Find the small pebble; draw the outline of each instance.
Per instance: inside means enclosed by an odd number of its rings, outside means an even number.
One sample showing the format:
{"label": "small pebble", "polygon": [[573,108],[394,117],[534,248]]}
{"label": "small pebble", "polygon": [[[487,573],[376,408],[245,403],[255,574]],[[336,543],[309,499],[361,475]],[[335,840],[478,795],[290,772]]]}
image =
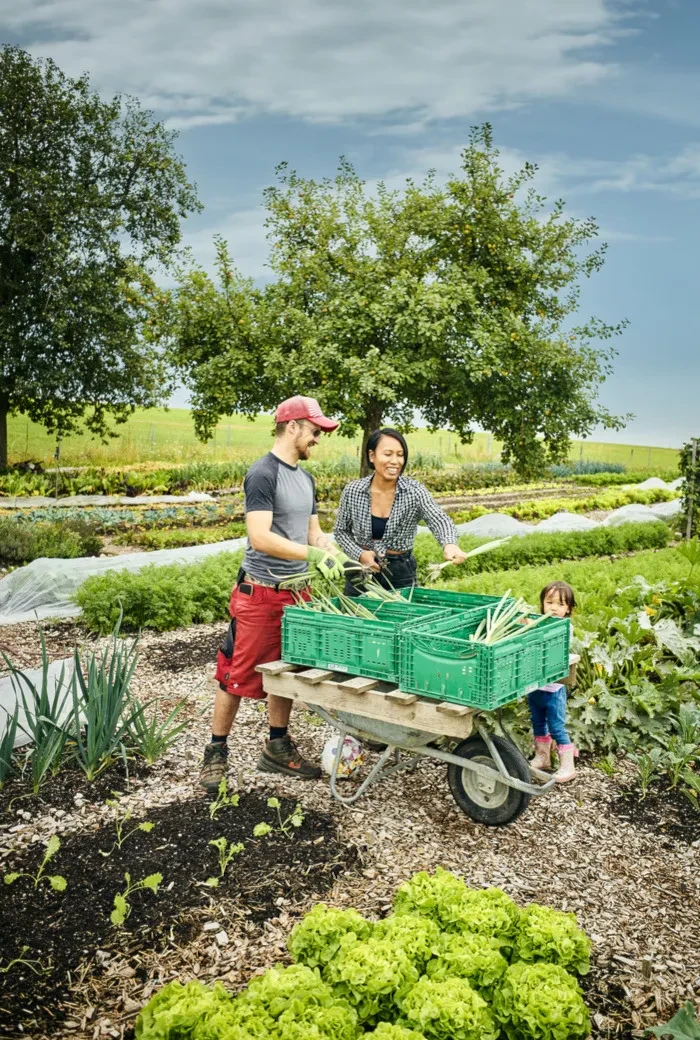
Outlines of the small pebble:
{"label": "small pebble", "polygon": [[229,942],[228,933],[223,929],[216,934],[215,938],[217,942],[220,946],[226,946]]}
{"label": "small pebble", "polygon": [[213,921],[207,921],[203,926],[203,931],[217,931],[221,927],[219,922]]}

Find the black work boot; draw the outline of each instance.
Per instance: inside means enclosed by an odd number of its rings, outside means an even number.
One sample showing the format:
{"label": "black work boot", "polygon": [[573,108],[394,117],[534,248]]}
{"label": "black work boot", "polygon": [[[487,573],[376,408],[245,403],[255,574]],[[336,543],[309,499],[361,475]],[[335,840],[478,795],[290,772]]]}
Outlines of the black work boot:
{"label": "black work boot", "polygon": [[290,737],[288,735],[268,741],[258,761],[257,768],[262,771],[281,773],[305,780],[312,780],[321,777],[321,769],[305,760]]}
{"label": "black work boot", "polygon": [[200,772],[199,783],[208,793],[216,793],[222,779],[226,776],[227,770],[228,748],[225,743],[210,743],[205,747],[202,767]]}

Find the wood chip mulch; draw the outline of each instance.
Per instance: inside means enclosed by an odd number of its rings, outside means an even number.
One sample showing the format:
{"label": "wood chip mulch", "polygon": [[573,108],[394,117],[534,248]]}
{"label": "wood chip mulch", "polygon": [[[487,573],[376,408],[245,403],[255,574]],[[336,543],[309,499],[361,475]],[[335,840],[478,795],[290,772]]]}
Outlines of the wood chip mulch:
{"label": "wood chip mulch", "polygon": [[[170,978],[220,980],[234,990],[243,987],[252,975],[286,957],[286,939],[295,921],[320,898],[339,906],[352,906],[375,919],[388,912],[396,885],[416,871],[441,865],[462,875],[471,886],[500,886],[520,904],[536,901],[573,912],[594,943],[593,970],[584,985],[594,1024],[593,1038],[643,1038],[645,1027],[667,1020],[685,1000],[700,1002],[700,842],[694,818],[683,813],[678,802],[660,792],[641,810],[630,797],[628,773],[608,777],[590,765],[581,766],[577,779],[536,800],[513,825],[492,829],[473,823],[459,811],[450,795],[443,766],[427,761],[376,786],[350,810],[331,801],[326,780],[305,783],[258,773],[254,767],[266,734],[266,716],[258,704],[245,703],[230,742],[230,778],[257,811],[270,793],[302,805],[308,821],[322,820],[336,846],[352,852],[344,863],[340,854],[328,858],[343,871],[280,888],[264,915],[248,914],[251,896],[238,889],[209,891],[204,902],[173,908],[171,918],[152,925],[156,941],[143,941],[135,917],[120,940],[109,947],[110,937],[81,940],[76,927],[70,992],[62,999],[61,1022],[48,1030],[1,1035],[74,1038],[129,1037],[139,1007]],[[144,633],[133,690],[142,698],[160,697],[165,711],[180,698],[187,698],[188,731],[156,766],[130,778],[113,777],[135,819],[166,820],[197,801],[197,768],[209,733],[212,698],[211,663],[226,626],[219,624],[161,634]],[[114,812],[84,785],[66,797],[64,780],[53,794],[47,787],[39,798],[0,802],[0,867],[37,860],[36,846],[59,832],[65,849],[103,845]],[[308,757],[318,756],[330,731],[311,712],[295,711],[291,731]],[[75,645],[95,642],[75,622],[65,622],[44,628],[51,657],[64,656]],[[19,625],[0,629],[0,641],[32,664],[39,663],[36,625]],[[155,860],[140,844],[132,873],[154,869]],[[195,828],[199,875],[209,852],[206,835]],[[209,818],[205,798],[192,817],[202,823]],[[256,845],[245,852],[248,869],[255,871]],[[301,860],[288,871],[302,876],[306,869]],[[156,839],[158,828],[139,837]]]}

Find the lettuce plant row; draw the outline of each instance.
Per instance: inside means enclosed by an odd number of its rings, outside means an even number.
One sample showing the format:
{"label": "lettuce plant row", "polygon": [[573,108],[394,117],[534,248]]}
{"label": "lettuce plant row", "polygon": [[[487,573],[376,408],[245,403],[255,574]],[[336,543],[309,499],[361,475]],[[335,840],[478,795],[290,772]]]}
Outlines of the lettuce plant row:
{"label": "lettuce plant row", "polygon": [[272,967],[235,997],[218,982],[212,988],[198,981],[169,983],[154,996],[138,1016],[135,1029],[137,1040],[359,1040],[365,1037],[392,1040],[584,1040],[590,1029],[589,1013],[576,977],[589,971],[590,943],[573,915],[535,904],[520,908],[500,889],[471,890],[458,876],[438,867],[434,874],[420,872],[398,887],[391,916],[374,923],[352,909],[336,909],[319,902],[293,929],[287,943],[293,964]]}

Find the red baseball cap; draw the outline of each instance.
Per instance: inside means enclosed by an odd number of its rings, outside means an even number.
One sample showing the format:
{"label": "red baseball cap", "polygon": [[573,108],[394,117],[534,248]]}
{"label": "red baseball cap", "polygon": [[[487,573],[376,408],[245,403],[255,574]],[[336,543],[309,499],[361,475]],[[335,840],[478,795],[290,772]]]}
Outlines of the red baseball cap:
{"label": "red baseball cap", "polygon": [[324,416],[316,399],[298,395],[281,402],[277,409],[275,415],[275,421],[279,423],[294,420],[306,419],[313,422],[321,429],[326,432],[331,432],[338,428],[339,423]]}

